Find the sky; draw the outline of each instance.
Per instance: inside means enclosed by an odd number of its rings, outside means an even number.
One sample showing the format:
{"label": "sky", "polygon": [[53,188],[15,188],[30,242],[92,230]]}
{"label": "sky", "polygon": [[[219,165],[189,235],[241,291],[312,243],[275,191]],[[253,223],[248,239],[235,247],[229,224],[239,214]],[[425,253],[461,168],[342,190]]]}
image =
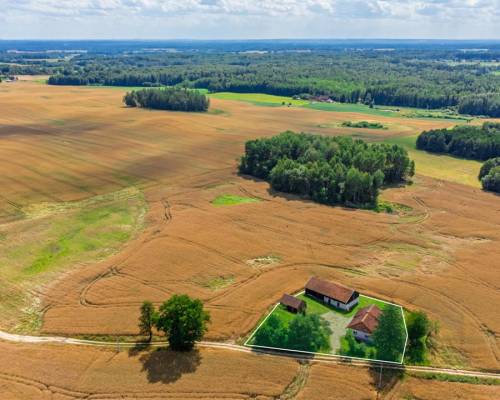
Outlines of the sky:
{"label": "sky", "polygon": [[0,0],[0,39],[211,39],[342,38],[468,39],[500,39],[500,0],[245,0]]}

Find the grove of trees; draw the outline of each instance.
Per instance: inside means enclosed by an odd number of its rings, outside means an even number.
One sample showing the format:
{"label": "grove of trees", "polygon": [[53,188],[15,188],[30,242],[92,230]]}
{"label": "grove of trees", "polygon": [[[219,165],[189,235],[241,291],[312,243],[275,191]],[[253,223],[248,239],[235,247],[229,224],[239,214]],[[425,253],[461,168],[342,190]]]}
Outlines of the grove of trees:
{"label": "grove of trees", "polygon": [[398,145],[380,144],[368,144],[360,140],[354,140],[348,137],[328,137],[287,131],[277,136],[248,141],[245,146],[245,154],[241,159],[239,168],[241,173],[250,175],[269,181],[274,190],[308,196],[318,202],[326,204],[342,204],[358,207],[373,207],[376,203],[381,185],[403,182],[414,174],[414,162],[410,160],[405,149]]}
{"label": "grove of trees", "polygon": [[330,348],[330,340],[331,330],[327,321],[326,321],[316,314],[303,315],[301,314],[296,315],[287,325],[277,316],[272,314],[255,334],[255,345],[270,347],[294,349],[295,350],[315,352],[320,351],[328,351]]}
{"label": "grove of trees", "polygon": [[492,191],[500,194],[500,157],[496,157],[488,160],[483,164],[480,170],[479,176],[482,186],[484,190]]}
{"label": "grove of trees", "polygon": [[139,107],[165,110],[195,112],[203,112],[208,110],[209,106],[209,99],[203,94],[196,90],[191,90],[180,88],[151,88],[128,92],[124,97],[123,100],[126,105],[130,107]]}
{"label": "grove of trees", "polygon": [[426,131],[420,134],[416,143],[418,149],[424,150],[437,153],[446,153],[461,157],[479,160],[487,160],[487,159],[500,156],[500,123],[486,122],[481,126],[461,125],[457,126],[452,129],[439,129]]}
{"label": "grove of trees", "polygon": [[201,340],[207,329],[207,325],[210,320],[210,316],[208,312],[203,309],[203,303],[197,299],[192,299],[186,295],[173,295],[169,300],[165,302],[156,310],[151,302],[146,301],[142,304],[140,312],[139,325],[140,334],[147,335],[149,340],[151,340],[153,327],[165,334],[168,339],[170,348],[174,350],[183,351],[187,351],[192,349],[196,341]]}

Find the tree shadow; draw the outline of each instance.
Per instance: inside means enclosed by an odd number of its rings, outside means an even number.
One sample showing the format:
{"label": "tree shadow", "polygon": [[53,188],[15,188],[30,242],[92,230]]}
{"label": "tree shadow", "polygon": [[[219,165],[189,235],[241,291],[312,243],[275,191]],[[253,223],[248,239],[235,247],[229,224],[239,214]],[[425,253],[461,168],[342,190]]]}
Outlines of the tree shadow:
{"label": "tree shadow", "polygon": [[404,369],[397,369],[389,365],[387,366],[381,366],[373,363],[369,370],[371,376],[373,381],[373,385],[379,393],[387,393],[391,391],[394,387],[403,377],[405,373]]}
{"label": "tree shadow", "polygon": [[142,364],[142,371],[146,371],[148,382],[153,383],[161,382],[166,384],[175,382],[182,377],[182,375],[195,372],[201,362],[201,355],[197,349],[187,352],[178,352],[162,348],[151,350],[149,346],[141,344],[130,349],[129,356],[139,356],[139,360]]}

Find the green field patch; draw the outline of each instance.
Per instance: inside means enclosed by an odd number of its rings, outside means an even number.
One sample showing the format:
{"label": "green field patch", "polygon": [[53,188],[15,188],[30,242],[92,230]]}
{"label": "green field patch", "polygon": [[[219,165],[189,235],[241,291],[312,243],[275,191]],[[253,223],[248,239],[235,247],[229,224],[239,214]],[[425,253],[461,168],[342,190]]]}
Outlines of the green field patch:
{"label": "green field patch", "polygon": [[308,104],[309,102],[305,100],[296,100],[291,97],[270,95],[266,94],[256,93],[244,93],[224,92],[210,93],[208,97],[219,99],[238,101],[242,101],[251,103],[255,105],[268,106],[285,106],[289,105],[296,106],[302,106]]}
{"label": "green field patch", "polygon": [[374,211],[379,212],[383,212],[392,214],[396,213],[400,214],[404,214],[412,211],[413,209],[412,207],[399,203],[387,201],[385,200],[379,200],[375,208],[374,207]]}
{"label": "green field patch", "polygon": [[345,121],[340,125],[343,127],[353,128],[374,129],[388,129],[388,127],[378,122],[362,121]]}
{"label": "green field patch", "polygon": [[81,201],[58,203],[46,203],[31,205],[23,208],[24,217],[10,225],[7,229],[8,240],[0,242],[0,282],[0,297],[7,300],[0,302],[0,327],[22,332],[31,332],[38,324],[36,306],[38,298],[29,293],[36,293],[36,288],[56,278],[59,274],[84,263],[92,263],[103,259],[116,252],[142,228],[147,205],[141,191],[135,188],[128,188],[120,191],[94,197]]}
{"label": "green field patch", "polygon": [[215,276],[217,277],[212,277],[204,279],[199,278],[194,280],[194,283],[202,287],[215,291],[223,289],[233,284],[235,280],[233,276]]}
{"label": "green field patch", "polygon": [[242,204],[259,202],[260,200],[255,198],[238,196],[239,195],[233,195],[225,194],[227,195],[222,195],[215,198],[211,203],[216,206],[226,206]]}
{"label": "green field patch", "polygon": [[391,117],[400,117],[399,112],[394,110],[377,108],[370,108],[369,106],[361,104],[343,103],[332,103],[314,102],[303,105],[303,107],[322,111],[342,112],[355,113],[359,113],[364,114]]}
{"label": "green field patch", "polygon": [[412,136],[394,137],[384,139],[384,143],[397,144],[402,146],[408,151],[410,158],[414,160],[416,173],[422,175],[452,182],[459,183],[478,188],[480,187],[480,183],[477,177],[481,166],[481,162],[473,160],[467,160],[447,155],[431,153],[416,149],[416,144],[417,134]]}

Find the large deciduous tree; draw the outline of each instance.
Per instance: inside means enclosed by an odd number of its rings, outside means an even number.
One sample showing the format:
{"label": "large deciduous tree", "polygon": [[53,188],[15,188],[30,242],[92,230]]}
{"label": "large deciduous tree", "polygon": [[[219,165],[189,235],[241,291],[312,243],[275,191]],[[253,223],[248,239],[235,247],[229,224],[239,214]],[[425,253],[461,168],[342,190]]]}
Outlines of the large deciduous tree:
{"label": "large deciduous tree", "polygon": [[196,341],[201,340],[207,329],[207,325],[210,320],[210,316],[208,312],[203,309],[203,305],[201,301],[197,299],[192,299],[186,295],[174,295],[167,301],[160,306],[157,320],[155,324],[158,330],[163,331],[167,336],[170,346],[174,350],[187,351],[192,349]]}
{"label": "large deciduous tree", "polygon": [[406,341],[406,336],[402,314],[398,308],[394,307],[386,307],[380,316],[378,325],[372,336],[373,342],[377,351],[377,358],[383,360],[396,362],[400,362],[401,355]]}

